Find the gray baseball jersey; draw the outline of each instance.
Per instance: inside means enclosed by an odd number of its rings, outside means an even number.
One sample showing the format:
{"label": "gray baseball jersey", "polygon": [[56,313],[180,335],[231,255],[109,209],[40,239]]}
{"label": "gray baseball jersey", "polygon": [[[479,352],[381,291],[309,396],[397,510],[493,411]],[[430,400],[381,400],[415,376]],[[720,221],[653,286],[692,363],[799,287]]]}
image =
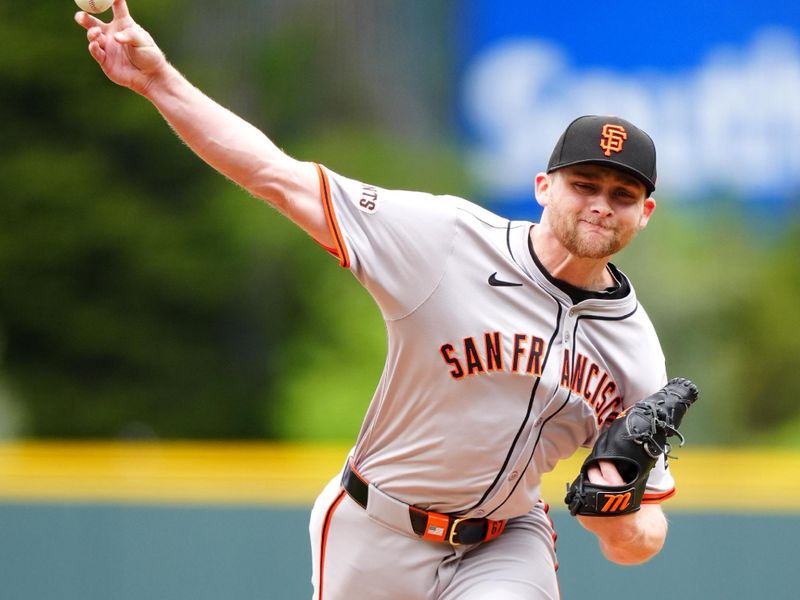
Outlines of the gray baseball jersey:
{"label": "gray baseball jersey", "polygon": [[[660,389],[666,382],[665,359],[650,321],[627,278],[613,266],[609,267],[619,284],[615,291],[586,294],[552,278],[537,260],[530,241],[532,223],[505,219],[457,197],[380,189],[341,176],[319,166],[322,198],[335,246],[329,249],[362,283],[379,306],[387,327],[388,349],[385,366],[352,454],[352,462],[364,479],[390,497],[430,511],[505,520],[530,513],[538,503],[541,476],[581,446],[591,446],[602,424],[611,420],[626,407]],[[649,477],[645,502],[659,501],[671,495],[674,482],[662,458]]]}

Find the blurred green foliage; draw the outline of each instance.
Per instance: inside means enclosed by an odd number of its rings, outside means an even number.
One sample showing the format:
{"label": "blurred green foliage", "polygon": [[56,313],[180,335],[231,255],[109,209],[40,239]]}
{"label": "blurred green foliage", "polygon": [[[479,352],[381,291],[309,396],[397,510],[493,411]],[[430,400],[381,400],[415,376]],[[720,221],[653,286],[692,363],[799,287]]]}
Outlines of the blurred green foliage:
{"label": "blurred green foliage", "polygon": [[[386,347],[380,314],[355,279],[293,225],[216,174],[187,151],[146,101],[107,82],[86,51],[82,31],[70,20],[74,8],[65,0],[63,6],[33,5],[23,13],[0,5],[0,112],[3,116],[0,154],[0,402],[0,433],[40,437],[158,436],[163,437],[353,439],[379,376]],[[693,443],[747,442],[795,444],[800,437],[800,381],[796,377],[800,344],[794,309],[800,296],[800,232],[795,225],[766,236],[753,234],[745,217],[726,208],[697,214],[665,198],[646,232],[615,262],[630,275],[661,336],[671,374],[692,377],[704,393],[686,426]],[[414,143],[380,131],[360,92],[365,84],[355,73],[329,64],[337,56],[335,40],[318,19],[297,19],[270,36],[237,46],[237,74],[226,73],[181,53],[183,30],[168,25],[183,22],[193,6],[185,0],[137,1],[134,12],[186,74],[225,104],[246,107],[246,115],[298,159],[319,161],[344,174],[379,185],[468,196],[471,192],[465,169],[453,144]]]}
{"label": "blurred green foliage", "polygon": [[[795,400],[800,394],[800,381],[792,375],[800,370],[800,321],[794,311],[800,297],[800,238],[796,219],[766,225],[750,219],[742,205],[733,200],[711,200],[702,210],[663,199],[646,231],[615,261],[631,276],[662,340],[670,376],[687,376],[698,382],[702,398],[693,409],[693,418],[686,421],[685,429],[694,442],[800,445],[800,435],[788,435],[787,425],[795,421],[794,432],[799,432],[800,404]],[[784,435],[773,435],[783,429]]]}
{"label": "blurred green foliage", "polygon": [[[6,115],[0,159],[0,324],[2,399],[15,401],[22,417],[19,434],[42,437],[135,436],[248,438],[292,435],[350,436],[379,373],[384,345],[380,316],[356,281],[300,230],[214,173],[183,147],[148,102],[107,82],[86,51],[82,30],[70,20],[75,7],[65,2],[63,11],[40,5],[23,14],[2,8],[0,30],[6,43],[0,59],[0,110]],[[336,97],[345,86],[332,78],[307,88],[308,76],[325,71],[319,62],[327,42],[313,21],[272,38],[242,65],[242,73],[264,71],[262,85],[271,98],[260,116],[284,136],[281,141],[297,156],[321,161],[347,172],[388,173],[403,173],[388,184],[414,180],[431,185],[440,168],[458,182],[458,163],[448,150],[403,147],[380,133],[352,129],[325,109],[324,97]],[[145,24],[179,21],[189,2],[141,2],[135,4],[135,17]],[[150,29],[170,55],[180,54],[175,32]],[[338,418],[309,419],[323,395]],[[341,98],[339,114],[358,114],[358,95]],[[353,411],[336,409],[349,403],[360,405]],[[357,368],[342,369],[342,357]],[[203,70],[189,61],[187,71]],[[342,305],[352,307],[342,319]]]}
{"label": "blurred green foliage", "polygon": [[[290,267],[270,258],[271,249],[254,234],[235,194],[187,151],[142,99],[108,84],[86,52],[81,30],[70,19],[74,6],[65,3],[61,12],[48,5],[2,15],[0,34],[13,45],[13,52],[4,52],[0,69],[2,114],[12,116],[0,159],[0,280],[0,314],[6,342],[4,374],[24,406],[24,433],[39,436],[165,435],[169,436],[262,435],[269,430],[254,399],[269,393],[272,383],[269,340],[291,336],[289,324],[303,313],[286,283]],[[177,2],[159,3],[159,20],[176,15]],[[141,6],[142,17],[153,21],[154,3]],[[268,293],[273,286],[288,288],[286,295]]]}

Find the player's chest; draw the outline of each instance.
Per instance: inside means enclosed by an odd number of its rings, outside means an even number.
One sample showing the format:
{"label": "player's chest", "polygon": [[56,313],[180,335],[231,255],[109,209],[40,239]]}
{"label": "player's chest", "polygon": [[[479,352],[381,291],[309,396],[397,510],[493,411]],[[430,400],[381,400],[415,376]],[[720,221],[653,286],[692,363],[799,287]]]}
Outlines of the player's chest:
{"label": "player's chest", "polygon": [[623,382],[611,357],[619,354],[621,341],[617,335],[608,335],[609,322],[565,303],[524,278],[491,272],[483,280],[457,292],[451,290],[433,295],[415,317],[424,345],[424,352],[432,367],[440,371],[455,389],[469,398],[471,389],[482,390],[495,383],[507,389],[520,389],[520,399],[527,400],[535,383],[537,402],[543,407],[560,398],[585,401],[593,409],[599,422],[616,416],[623,402]]}

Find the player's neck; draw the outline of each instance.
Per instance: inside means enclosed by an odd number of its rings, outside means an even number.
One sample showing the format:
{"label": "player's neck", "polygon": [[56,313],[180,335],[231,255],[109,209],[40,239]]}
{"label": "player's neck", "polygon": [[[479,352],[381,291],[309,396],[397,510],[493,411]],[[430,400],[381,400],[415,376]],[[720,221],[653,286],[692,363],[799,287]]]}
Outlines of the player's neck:
{"label": "player's neck", "polygon": [[551,276],[579,288],[594,291],[601,291],[613,286],[616,282],[608,269],[609,257],[598,259],[578,257],[565,248],[548,227],[540,224],[531,228],[530,235],[534,251],[538,259]]}

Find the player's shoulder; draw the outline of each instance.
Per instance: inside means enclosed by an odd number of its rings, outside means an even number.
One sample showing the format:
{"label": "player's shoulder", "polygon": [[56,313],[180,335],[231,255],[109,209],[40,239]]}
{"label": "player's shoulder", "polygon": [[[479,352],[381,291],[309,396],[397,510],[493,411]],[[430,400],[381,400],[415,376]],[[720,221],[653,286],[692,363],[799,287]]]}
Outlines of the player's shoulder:
{"label": "player's shoulder", "polygon": [[[636,298],[634,312],[624,321],[627,325],[621,332],[623,341],[616,349],[614,359],[620,378],[618,382],[624,392],[624,405],[627,406],[639,399],[652,393],[663,385],[666,375],[666,361],[657,331],[644,305]],[[635,299],[635,290],[631,286],[631,294]]]}
{"label": "player's shoulder", "polygon": [[464,198],[449,196],[448,201],[454,209],[454,213],[457,236],[464,248],[472,248],[481,247],[485,253],[492,247],[494,256],[498,254],[516,262],[512,255],[512,246],[517,247],[521,235],[526,238],[532,223],[525,221],[513,221]]}
{"label": "player's shoulder", "polygon": [[422,218],[458,223],[460,227],[478,232],[506,231],[510,221],[468,199],[454,195],[387,187],[350,178],[325,168],[333,195],[348,201],[361,211],[372,214],[383,213],[393,218],[400,214]]}
{"label": "player's shoulder", "polygon": [[333,193],[348,199],[364,212],[377,213],[386,205],[390,205],[399,210],[406,208],[425,209],[435,212],[439,211],[454,212],[458,206],[468,201],[453,196],[441,195],[423,191],[390,187],[349,177],[336,172],[326,167],[322,167],[330,183]]}
{"label": "player's shoulder", "polygon": [[454,196],[447,196],[448,202],[450,202],[458,213],[461,220],[474,226],[486,228],[493,228],[506,229],[509,223],[509,220],[473,202],[463,198]]}
{"label": "player's shoulder", "polygon": [[631,302],[635,305],[635,309],[631,314],[631,322],[635,323],[641,330],[643,340],[660,347],[656,330],[648,313],[637,294],[633,283],[629,277],[621,270],[615,267],[615,271],[618,277],[623,277],[629,289],[628,296]]}

